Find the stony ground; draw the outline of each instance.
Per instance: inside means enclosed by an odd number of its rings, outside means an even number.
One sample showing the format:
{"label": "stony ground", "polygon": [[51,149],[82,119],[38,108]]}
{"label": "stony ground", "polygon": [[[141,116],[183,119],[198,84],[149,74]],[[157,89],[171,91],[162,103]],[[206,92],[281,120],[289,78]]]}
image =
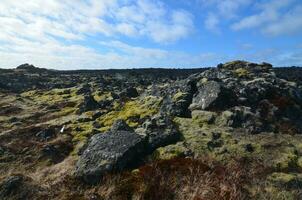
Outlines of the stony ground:
{"label": "stony ground", "polygon": [[209,69],[181,70],[162,70],[156,69],[93,71],[58,71],[42,69],[29,65],[24,65],[12,70],[0,70],[0,199],[190,199],[194,200],[209,199],[302,199],[302,72],[301,68],[285,68],[275,69],[268,63],[257,64],[240,61],[234,61]]}

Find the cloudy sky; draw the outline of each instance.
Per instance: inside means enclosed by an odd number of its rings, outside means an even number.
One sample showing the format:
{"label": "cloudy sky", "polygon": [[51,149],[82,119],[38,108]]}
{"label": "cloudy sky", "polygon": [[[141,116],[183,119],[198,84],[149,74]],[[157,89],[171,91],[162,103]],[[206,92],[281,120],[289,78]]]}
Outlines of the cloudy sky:
{"label": "cloudy sky", "polygon": [[266,61],[278,66],[302,65],[302,0],[297,0],[63,0],[0,0],[0,68],[11,68],[23,63],[30,63],[40,67],[63,69],[86,69],[152,67],[200,67],[217,65],[218,63],[236,59],[241,59],[258,62]]}

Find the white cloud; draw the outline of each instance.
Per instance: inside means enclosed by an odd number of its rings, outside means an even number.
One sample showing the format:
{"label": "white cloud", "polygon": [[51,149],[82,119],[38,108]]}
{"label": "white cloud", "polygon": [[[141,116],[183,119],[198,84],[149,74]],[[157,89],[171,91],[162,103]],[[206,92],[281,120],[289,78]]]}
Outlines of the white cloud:
{"label": "white cloud", "polygon": [[224,22],[238,17],[238,12],[243,8],[250,4],[253,1],[249,0],[223,0],[225,1],[217,0],[199,0],[199,2],[202,6],[203,7],[207,9],[211,9],[211,10],[204,20],[205,28],[213,32],[217,33],[221,30],[220,29],[219,27],[221,22]]}
{"label": "white cloud", "polygon": [[174,42],[179,39],[184,38],[189,34],[193,28],[193,23],[191,19],[192,16],[188,13],[183,11],[174,11],[172,14],[171,19],[169,24],[164,24],[159,21],[148,21],[146,24],[146,33],[150,35],[153,40],[160,43],[167,43]]}
{"label": "white cloud", "polygon": [[245,29],[258,28],[262,32],[270,36],[275,35],[289,34],[296,33],[302,31],[302,20],[301,22],[302,14],[302,6],[296,5],[294,0],[273,0],[268,2],[260,4],[256,4],[257,8],[260,9],[258,13],[245,17],[240,20],[232,25],[231,28],[236,31]]}
{"label": "white cloud", "polygon": [[206,29],[210,30],[210,31],[218,33],[219,32],[219,28],[218,26],[219,24],[219,20],[218,16],[212,13],[209,13],[206,18],[204,24],[205,22],[205,25]]}
{"label": "white cloud", "polygon": [[[167,59],[167,52],[157,49],[149,49],[137,47],[115,42],[115,45],[119,45],[124,49],[131,50],[131,54],[123,55],[108,46],[99,52],[91,45],[91,41],[112,39],[117,40],[122,36],[144,39],[148,38],[152,41],[163,44],[174,42],[186,37],[190,34],[194,27],[192,15],[184,10],[179,10],[167,7],[162,0],[67,0],[63,1],[59,0],[28,0],[24,1],[14,0],[1,0],[0,7],[0,67],[12,67],[27,62],[36,64],[43,67],[70,68],[126,67],[138,65],[145,65],[159,64],[161,59]],[[148,62],[143,59],[149,59]]]}
{"label": "white cloud", "polygon": [[279,20],[275,22],[270,24],[266,27],[265,26],[264,32],[269,35],[274,35],[289,34],[296,33],[300,31],[302,31],[302,6],[299,6],[287,13]]}
{"label": "white cloud", "polygon": [[[82,38],[86,35],[97,34],[103,34],[107,36],[115,36],[118,34],[129,36],[139,35],[148,37],[157,42],[167,42],[176,41],[187,36],[193,28],[193,23],[192,16],[186,12],[181,10],[173,10],[168,8],[159,0],[140,0],[136,1],[132,0],[112,0],[108,1],[90,0],[69,0],[65,1],[55,0],[44,1],[40,0],[29,0],[25,1],[13,0],[2,0],[0,6],[0,16],[3,20],[0,22],[1,28],[4,24],[4,30],[14,29],[13,30],[17,36],[17,31],[22,31],[29,29],[39,33],[41,38],[51,35],[68,39],[77,39]],[[166,30],[171,28],[174,30],[169,37],[155,36],[158,30],[151,24],[157,24],[157,26]],[[4,23],[8,20],[12,24]],[[25,35],[28,35],[28,30]]]}

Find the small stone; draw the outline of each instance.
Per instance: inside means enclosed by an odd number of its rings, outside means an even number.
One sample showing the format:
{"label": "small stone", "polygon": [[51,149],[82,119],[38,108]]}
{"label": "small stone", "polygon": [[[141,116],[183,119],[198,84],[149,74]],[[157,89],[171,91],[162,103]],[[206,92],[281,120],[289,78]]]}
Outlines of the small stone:
{"label": "small stone", "polygon": [[246,144],[244,147],[246,152],[250,152],[250,153],[254,152],[254,148],[252,144]]}

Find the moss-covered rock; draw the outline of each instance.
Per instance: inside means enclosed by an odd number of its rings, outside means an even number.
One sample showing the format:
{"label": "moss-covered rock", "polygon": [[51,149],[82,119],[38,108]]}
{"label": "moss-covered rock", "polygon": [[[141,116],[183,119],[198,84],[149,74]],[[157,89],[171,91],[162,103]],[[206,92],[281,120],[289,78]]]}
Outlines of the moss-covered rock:
{"label": "moss-covered rock", "polygon": [[186,155],[190,155],[190,151],[186,148],[182,142],[179,142],[179,143],[171,145],[170,145],[156,149],[153,153],[152,156],[154,159],[170,159],[178,157],[185,157]]}
{"label": "moss-covered rock", "polygon": [[192,114],[192,119],[196,122],[200,124],[204,124],[205,123],[210,124],[214,122],[217,116],[218,115],[214,112],[198,110],[194,110],[193,112],[192,110],[191,116]]}
{"label": "moss-covered rock", "polygon": [[161,101],[161,99],[156,97],[150,96],[149,97],[145,97],[145,99],[143,100],[135,100],[126,102],[124,105],[121,105],[121,108],[110,112],[99,118],[98,121],[104,126],[100,129],[103,131],[106,131],[110,129],[111,125],[118,119],[121,119],[126,121],[130,127],[136,127],[139,125],[139,121],[147,117],[153,116],[155,114],[159,111],[159,105]]}
{"label": "moss-covered rock", "polygon": [[276,186],[281,187],[285,187],[289,189],[301,189],[302,187],[302,174],[292,173],[287,173],[278,172],[271,174],[268,178],[268,180],[275,184]]}

